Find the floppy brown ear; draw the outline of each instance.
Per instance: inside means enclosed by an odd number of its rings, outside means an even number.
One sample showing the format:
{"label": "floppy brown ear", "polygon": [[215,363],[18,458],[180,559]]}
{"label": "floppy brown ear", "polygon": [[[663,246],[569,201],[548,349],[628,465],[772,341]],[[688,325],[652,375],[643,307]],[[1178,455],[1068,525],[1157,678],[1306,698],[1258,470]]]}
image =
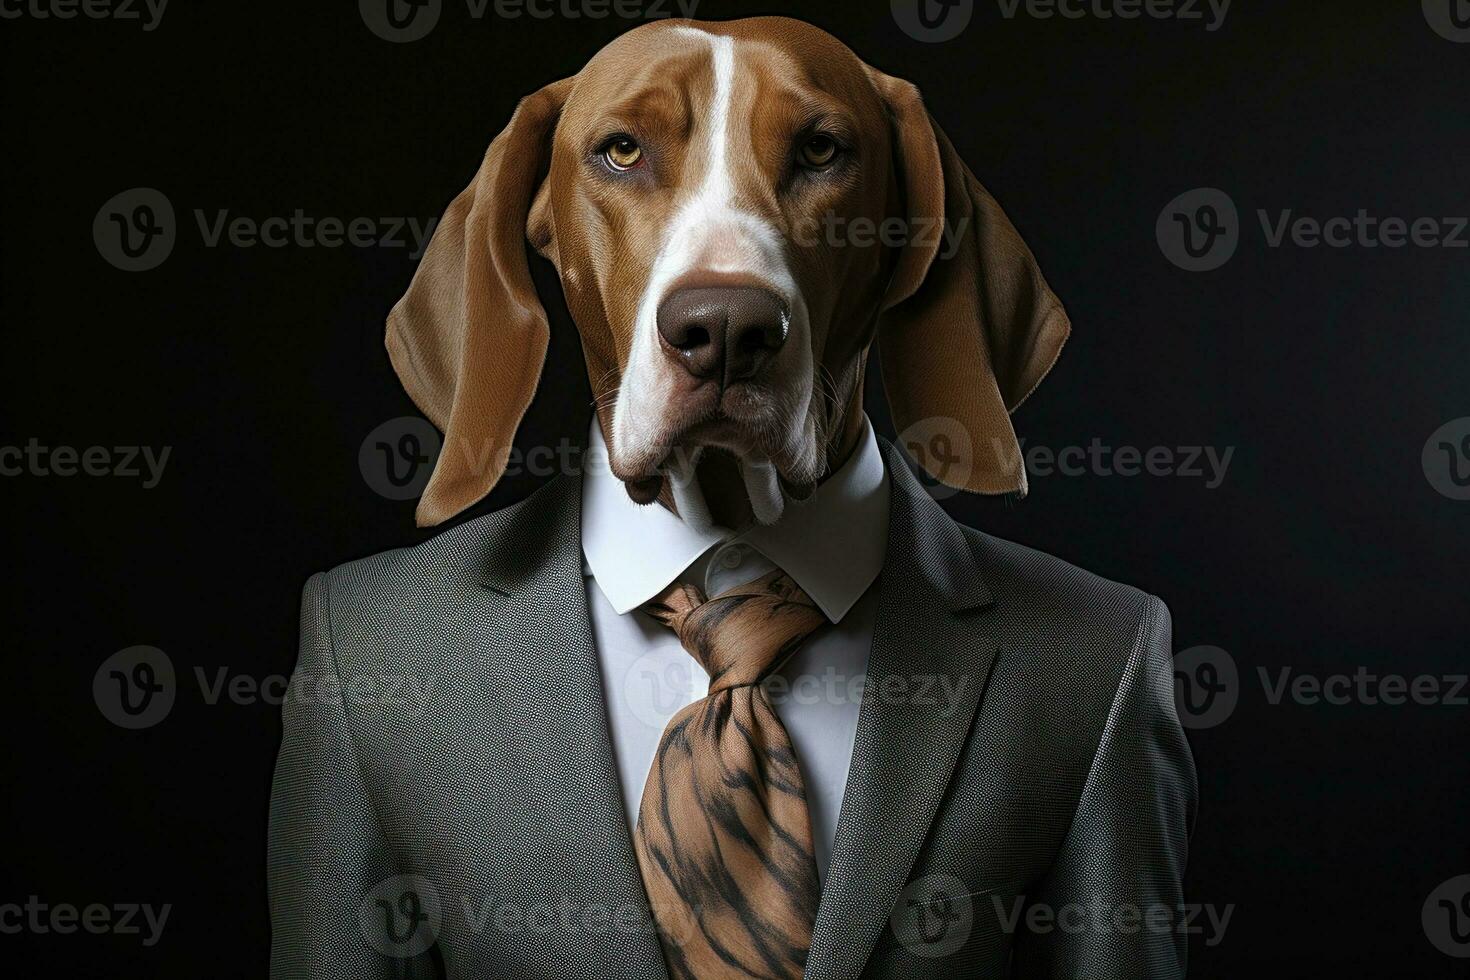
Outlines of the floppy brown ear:
{"label": "floppy brown ear", "polygon": [[548,168],[552,132],[573,81],[565,78],[522,100],[505,129],[492,141],[471,184],[453,200],[439,222],[406,294],[388,314],[386,344],[395,372],[415,404],[445,435],[442,450],[415,512],[418,526],[431,526],[448,519],[482,499],[502,476],[515,432],[535,392],[549,341],[549,324],[533,285],[525,252],[529,209]]}
{"label": "floppy brown ear", "polygon": [[[936,479],[954,488],[987,494],[1027,492],[1020,448],[1009,417],[1052,367],[1070,331],[1068,316],[1047,284],[1033,256],[995,200],[975,178],[923,106],[919,92],[912,84],[874,71],[874,81],[889,107],[896,162],[909,228],[909,241],[897,259],[877,334],[885,388],[898,432],[946,434],[945,451],[917,451],[918,462]],[[967,438],[947,438],[949,430]]]}

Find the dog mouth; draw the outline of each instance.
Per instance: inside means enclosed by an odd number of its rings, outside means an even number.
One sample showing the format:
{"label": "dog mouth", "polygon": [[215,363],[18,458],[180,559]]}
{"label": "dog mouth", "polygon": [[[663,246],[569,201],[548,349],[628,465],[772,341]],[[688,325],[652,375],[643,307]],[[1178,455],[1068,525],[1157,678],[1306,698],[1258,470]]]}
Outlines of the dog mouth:
{"label": "dog mouth", "polygon": [[[788,495],[802,500],[815,484],[815,474],[807,474],[797,461],[802,454],[793,444],[791,416],[781,397],[764,385],[742,382],[723,387],[709,385],[688,394],[681,404],[677,424],[666,431],[664,438],[641,454],[641,459],[612,460],[612,472],[623,482],[631,499],[640,504],[652,503],[668,488],[682,515],[696,509],[696,471],[706,454],[725,454],[737,463],[753,503],[780,497],[783,488]],[[779,509],[763,516],[773,520],[779,517]]]}

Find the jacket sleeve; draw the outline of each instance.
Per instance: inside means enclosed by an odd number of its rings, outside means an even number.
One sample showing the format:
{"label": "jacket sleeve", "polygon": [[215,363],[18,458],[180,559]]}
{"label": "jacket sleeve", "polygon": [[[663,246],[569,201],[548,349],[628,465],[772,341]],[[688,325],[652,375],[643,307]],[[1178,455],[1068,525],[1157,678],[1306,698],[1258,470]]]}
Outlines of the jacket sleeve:
{"label": "jacket sleeve", "polygon": [[396,886],[390,852],[369,799],[347,723],[331,633],[328,576],[318,573],[305,586],[302,603],[299,658],[283,704],[283,740],[275,770],[269,813],[268,884],[272,938],[270,976],[273,980],[321,980],[326,977],[359,980],[422,975],[422,963],[397,955],[376,932],[375,898]]}
{"label": "jacket sleeve", "polygon": [[1026,917],[1014,949],[1013,976],[1033,980],[1085,977],[1095,980],[1172,980],[1185,976],[1188,939],[1181,885],[1198,798],[1193,760],[1176,713],[1173,689],[1170,616],[1162,601],[1146,595],[1138,633],[1113,702],[1071,826],[1055,864],[1031,902],[1040,914]]}

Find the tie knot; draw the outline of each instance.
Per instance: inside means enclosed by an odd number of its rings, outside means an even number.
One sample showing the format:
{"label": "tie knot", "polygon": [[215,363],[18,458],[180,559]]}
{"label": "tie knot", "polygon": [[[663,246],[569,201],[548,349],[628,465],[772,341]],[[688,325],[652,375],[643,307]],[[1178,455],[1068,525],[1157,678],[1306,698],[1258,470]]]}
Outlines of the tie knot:
{"label": "tie knot", "polygon": [[807,637],[827,622],[825,615],[788,575],[778,569],[709,598],[696,586],[677,582],[643,606],[644,611],[676,632],[683,647],[700,663],[710,677],[710,694],[736,687],[757,684],[781,665]]}

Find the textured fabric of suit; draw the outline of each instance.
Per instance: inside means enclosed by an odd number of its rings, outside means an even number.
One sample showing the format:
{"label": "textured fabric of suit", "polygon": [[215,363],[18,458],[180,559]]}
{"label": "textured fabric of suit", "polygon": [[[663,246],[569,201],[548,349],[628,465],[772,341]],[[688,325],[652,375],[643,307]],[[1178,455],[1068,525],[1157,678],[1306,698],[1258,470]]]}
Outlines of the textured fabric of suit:
{"label": "textured fabric of suit", "polygon": [[[309,581],[303,601],[302,639],[272,796],[269,857],[273,977],[664,978],[666,973],[639,876],[608,738],[602,684],[590,638],[578,543],[578,486],[562,477],[520,504],[454,528],[421,545],[353,562]],[[1034,551],[957,525],[917,486],[894,448],[883,446],[893,482],[888,563],[878,581],[877,620],[849,776],[805,975],[813,978],[1182,977],[1186,947],[1180,888],[1196,796],[1192,761],[1173,708],[1168,614],[1159,600]]]}

